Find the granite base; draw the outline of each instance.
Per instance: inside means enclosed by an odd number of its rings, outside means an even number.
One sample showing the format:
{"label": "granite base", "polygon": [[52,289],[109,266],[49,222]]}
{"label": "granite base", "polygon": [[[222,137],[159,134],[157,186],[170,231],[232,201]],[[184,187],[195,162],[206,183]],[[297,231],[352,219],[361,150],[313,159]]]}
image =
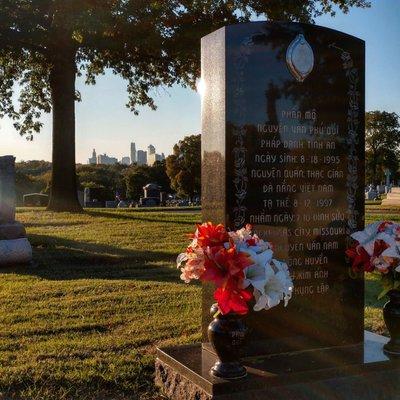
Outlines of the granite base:
{"label": "granite base", "polygon": [[20,264],[26,264],[32,262],[32,248],[27,238],[20,238],[22,239],[6,240],[0,240],[0,266],[10,266]]}
{"label": "granite base", "polygon": [[361,351],[361,359],[357,356],[359,349],[343,349],[345,353],[354,352],[354,362],[338,363],[340,349],[321,349],[259,357],[249,357],[243,360],[248,372],[248,377],[237,381],[228,381],[210,376],[209,371],[216,359],[216,355],[199,345],[172,347],[158,350],[158,356],[156,362],[156,383],[167,397],[173,400],[266,400],[352,400],[356,399],[371,400],[400,400],[400,358],[389,359],[383,352],[383,346],[389,339],[369,332],[365,332],[364,351]]}
{"label": "granite base", "polygon": [[13,222],[15,223],[10,223],[0,224],[0,240],[12,240],[16,239],[25,238],[26,236],[26,231],[24,227],[21,223],[17,222]]}

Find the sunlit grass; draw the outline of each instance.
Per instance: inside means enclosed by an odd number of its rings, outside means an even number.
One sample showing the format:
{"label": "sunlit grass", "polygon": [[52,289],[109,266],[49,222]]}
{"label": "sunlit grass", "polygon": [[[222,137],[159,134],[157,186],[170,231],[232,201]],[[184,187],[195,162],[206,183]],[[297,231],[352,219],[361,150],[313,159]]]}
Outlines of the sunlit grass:
{"label": "sunlit grass", "polygon": [[[191,343],[200,341],[201,311],[200,286],[186,285],[179,280],[179,274],[175,267],[175,257],[187,244],[186,235],[200,219],[200,212],[169,212],[133,210],[95,210],[80,214],[55,214],[36,209],[19,209],[16,217],[26,226],[34,251],[35,264],[29,267],[3,268],[0,272],[0,399],[13,396],[24,399],[50,400],[69,399],[143,399],[157,397],[152,383],[155,347],[161,345]],[[381,333],[386,332],[382,318],[382,301],[375,300],[380,290],[378,280],[367,276],[366,289],[366,328]],[[385,209],[372,205],[367,207],[367,222],[378,220],[400,220],[400,209]]]}
{"label": "sunlit grass", "polygon": [[182,284],[175,266],[176,255],[184,248],[187,240],[185,235],[201,217],[198,213],[169,213],[96,210],[81,214],[58,214],[29,209],[18,212],[17,217],[26,226],[34,251],[35,264],[29,267],[3,268],[0,275],[0,394],[17,395],[27,399],[83,399],[102,398],[106,399],[143,398],[152,396],[154,353],[156,345],[181,344],[200,340],[200,286]]}

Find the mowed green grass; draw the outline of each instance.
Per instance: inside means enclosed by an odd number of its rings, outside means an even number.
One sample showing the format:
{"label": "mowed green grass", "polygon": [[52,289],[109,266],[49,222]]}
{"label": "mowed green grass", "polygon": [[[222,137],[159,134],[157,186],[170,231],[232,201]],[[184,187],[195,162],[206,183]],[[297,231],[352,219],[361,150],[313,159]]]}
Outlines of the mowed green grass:
{"label": "mowed green grass", "polygon": [[34,250],[35,265],[30,267],[4,268],[0,270],[0,390],[4,398],[15,394],[27,399],[131,399],[152,397],[153,389],[152,381],[155,347],[159,345],[181,344],[200,340],[200,286],[181,283],[175,264],[176,255],[183,250],[187,241],[186,235],[200,218],[200,213],[155,213],[99,210],[81,214],[55,214],[31,209],[19,211],[16,218],[25,224]]}
{"label": "mowed green grass", "polygon": [[[181,282],[175,264],[176,255],[183,250],[187,242],[186,235],[200,219],[200,212],[145,212],[134,210],[95,210],[81,214],[53,214],[40,209],[19,209],[16,217],[25,224],[34,250],[35,265],[28,267],[4,268],[0,269],[0,399],[16,398],[27,399],[78,399],[83,400],[154,399],[159,397],[153,385],[153,367],[156,346],[190,343],[200,341],[201,312],[200,285],[187,285]],[[366,328],[385,334],[381,313],[382,302],[375,301],[380,286],[377,281],[369,279],[367,283],[366,308]],[[368,221],[383,219],[400,220],[400,211],[392,210],[387,214],[381,214],[378,207],[368,206]]]}
{"label": "mowed green grass", "polygon": [[[372,330],[380,334],[388,335],[388,332],[384,323],[382,315],[382,308],[387,300],[386,298],[379,300],[376,299],[382,289],[379,281],[379,277],[374,275],[368,274],[366,277],[365,311],[365,329]],[[391,206],[371,205],[367,204],[365,209],[366,213],[366,224],[378,221],[383,221],[385,220],[400,223],[400,207]]]}

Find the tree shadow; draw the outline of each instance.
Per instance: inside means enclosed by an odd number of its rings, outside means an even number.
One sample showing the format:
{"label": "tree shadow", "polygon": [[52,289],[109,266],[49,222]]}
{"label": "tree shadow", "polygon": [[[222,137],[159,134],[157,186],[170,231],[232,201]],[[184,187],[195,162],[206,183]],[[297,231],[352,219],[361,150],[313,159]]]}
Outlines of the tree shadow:
{"label": "tree shadow", "polygon": [[139,214],[139,215],[135,212],[130,215],[126,214],[121,214],[114,212],[109,212],[111,213],[101,211],[97,212],[98,211],[85,211],[86,214],[95,217],[109,218],[111,217],[114,219],[138,221],[154,222],[161,223],[168,223],[182,225],[187,225],[194,226],[194,222],[190,221],[184,221],[171,219],[155,218],[144,217]]}
{"label": "tree shadow", "polygon": [[91,222],[77,221],[79,222],[69,221],[63,221],[59,222],[53,221],[55,222],[24,222],[23,226],[27,228],[34,227],[60,227],[88,225]]}
{"label": "tree shadow", "polygon": [[167,282],[179,282],[179,273],[174,267],[176,255],[163,251],[126,249],[115,246],[72,240],[44,235],[30,234],[29,239],[33,247],[34,261],[29,265],[13,265],[0,268],[0,274],[12,274],[36,276],[50,280],[100,279],[115,280],[133,280]]}

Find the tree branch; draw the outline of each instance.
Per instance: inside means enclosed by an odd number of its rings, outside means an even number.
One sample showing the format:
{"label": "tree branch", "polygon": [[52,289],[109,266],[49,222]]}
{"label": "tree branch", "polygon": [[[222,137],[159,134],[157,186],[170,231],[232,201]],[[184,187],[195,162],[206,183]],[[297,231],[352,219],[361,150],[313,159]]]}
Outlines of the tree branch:
{"label": "tree branch", "polygon": [[39,45],[31,43],[32,42],[27,41],[24,35],[17,31],[9,29],[0,29],[0,43],[2,43],[6,46],[8,46],[11,48],[20,47],[18,48],[23,48],[35,51],[45,55],[47,54],[47,49]]}

